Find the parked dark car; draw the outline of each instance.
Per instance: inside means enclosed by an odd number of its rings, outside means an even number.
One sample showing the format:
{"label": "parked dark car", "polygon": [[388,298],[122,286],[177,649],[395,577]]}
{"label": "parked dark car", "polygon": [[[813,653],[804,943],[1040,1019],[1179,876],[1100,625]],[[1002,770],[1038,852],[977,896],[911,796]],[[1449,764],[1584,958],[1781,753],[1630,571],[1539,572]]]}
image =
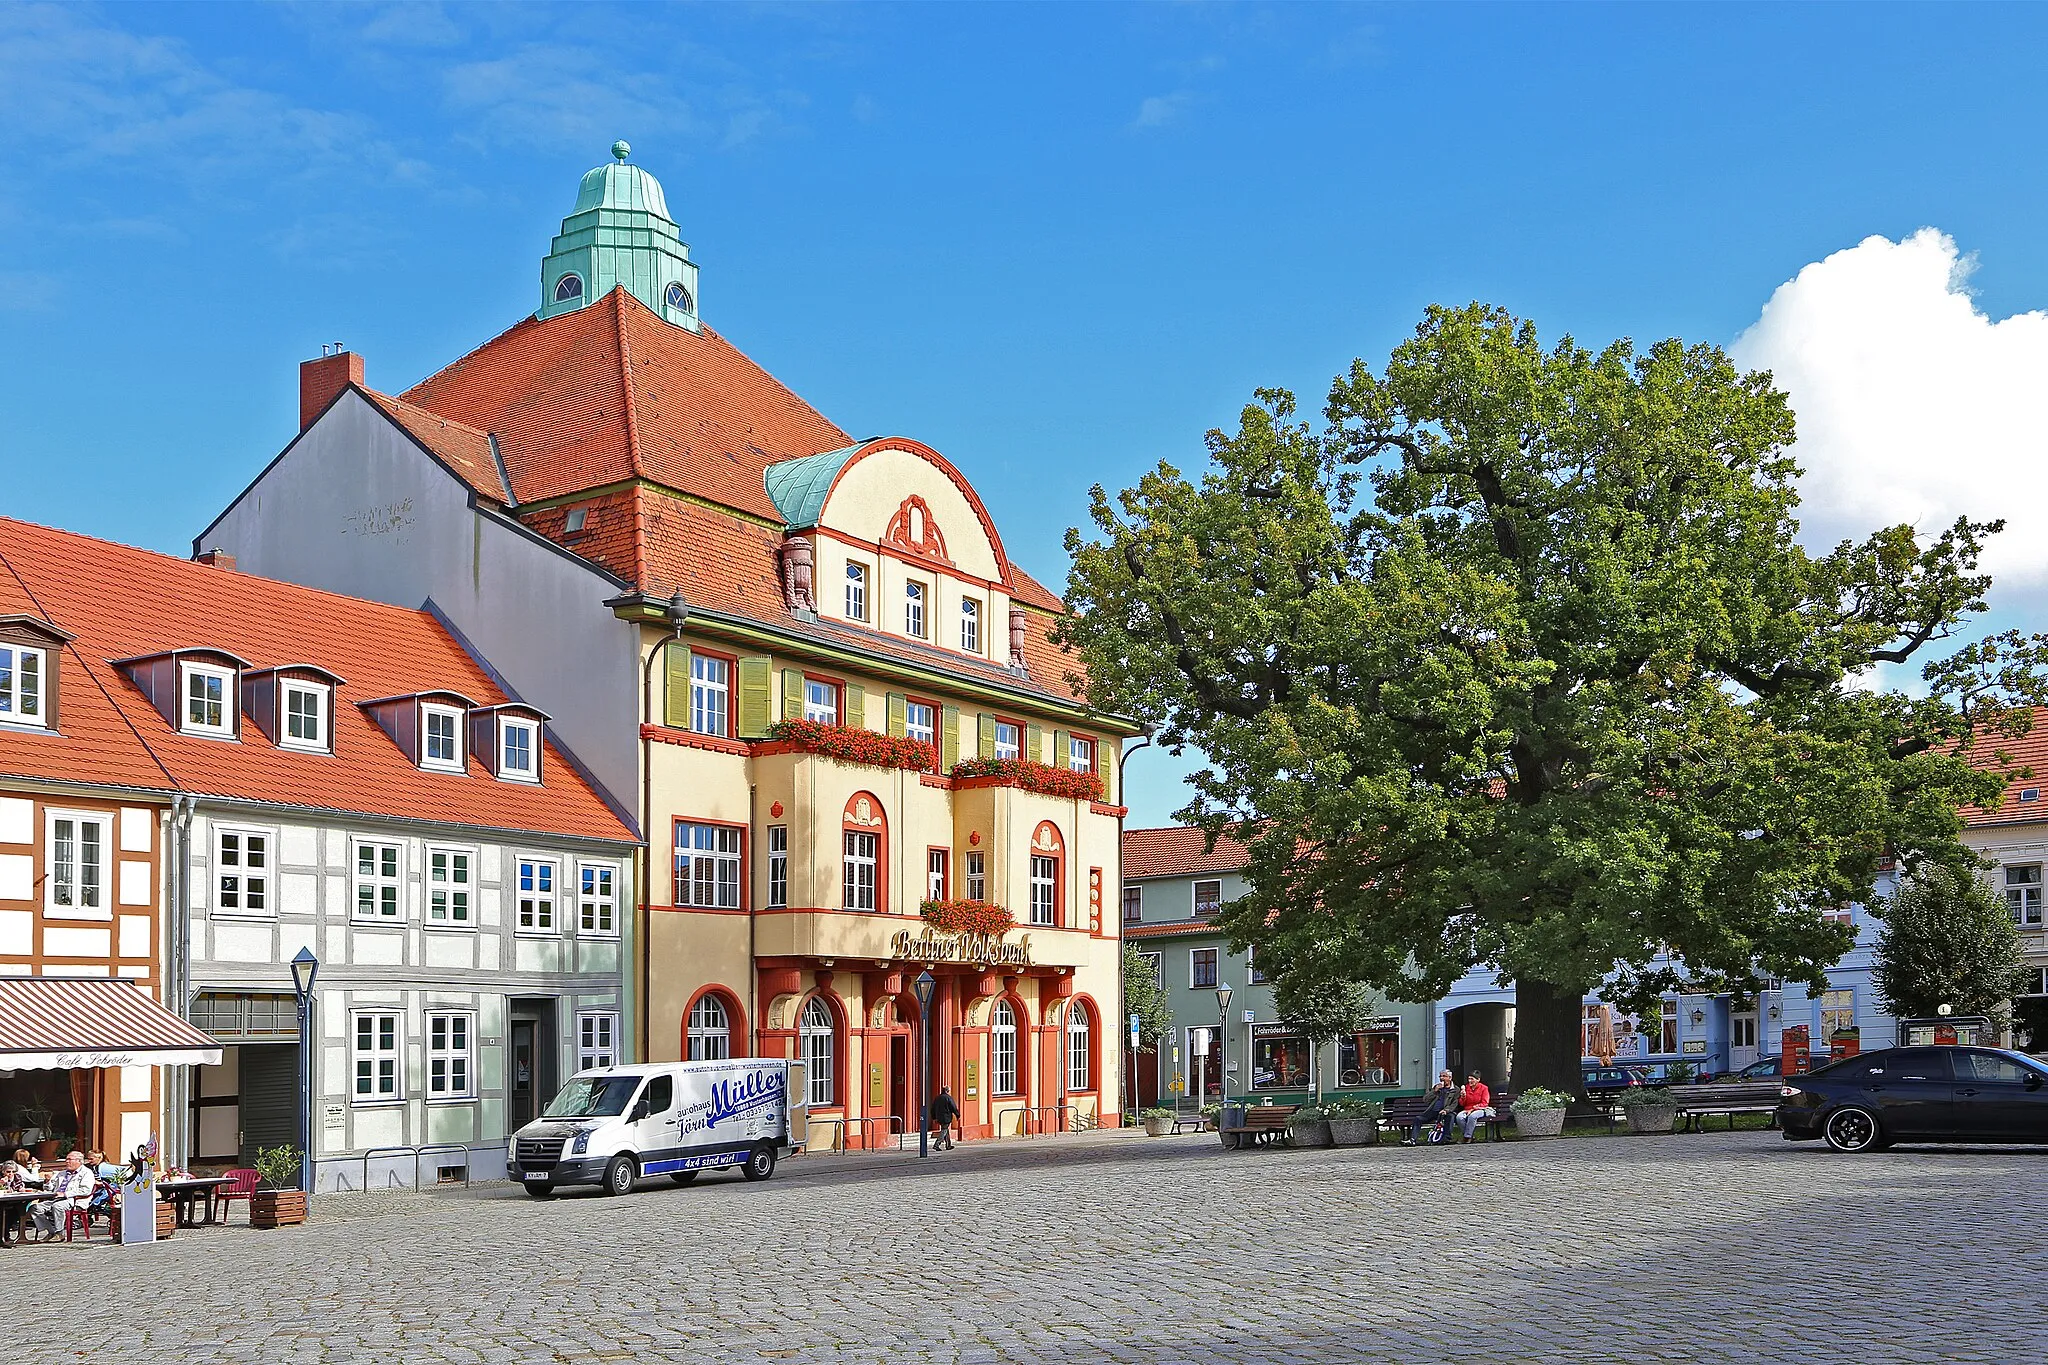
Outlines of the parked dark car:
{"label": "parked dark car", "polygon": [[1744,1067],[1726,1074],[1722,1079],[1730,1081],[1750,1081],[1774,1078],[1781,1074],[1781,1059],[1777,1057],[1765,1057],[1751,1063]]}
{"label": "parked dark car", "polygon": [[1609,1096],[1646,1083],[1645,1074],[1640,1068],[1617,1066],[1584,1066],[1582,1075],[1584,1089],[1589,1098]]}
{"label": "parked dark car", "polygon": [[2025,1054],[2001,1049],[1955,1046],[1886,1048],[1827,1065],[1785,1082],[1775,1117],[1787,1140],[1824,1139],[1833,1150],[1848,1152],[1879,1150],[1893,1142],[2048,1143],[2048,1065]]}

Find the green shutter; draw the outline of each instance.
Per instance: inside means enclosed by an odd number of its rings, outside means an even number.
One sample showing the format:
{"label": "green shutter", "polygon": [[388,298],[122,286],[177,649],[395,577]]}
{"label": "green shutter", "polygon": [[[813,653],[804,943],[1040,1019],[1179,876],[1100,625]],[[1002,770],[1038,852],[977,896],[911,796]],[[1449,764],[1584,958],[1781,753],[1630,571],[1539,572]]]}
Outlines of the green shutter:
{"label": "green shutter", "polygon": [[804,677],[801,670],[785,669],[782,673],[782,715],[784,719],[801,720],[804,714]]}
{"label": "green shutter", "polygon": [[978,756],[984,758],[993,757],[995,750],[995,733],[996,721],[994,716],[988,713],[981,713],[979,717],[978,740]]}
{"label": "green shutter", "polygon": [[1118,769],[1117,751],[1122,741],[1105,738],[1098,738],[1095,755],[1096,771],[1102,783],[1104,804],[1117,805],[1114,783]]}
{"label": "green shutter", "polygon": [[842,718],[842,724],[856,728],[864,728],[866,723],[866,707],[864,686],[856,683],[846,683],[843,689],[845,714]]}
{"label": "green shutter", "polygon": [[774,720],[772,660],[767,656],[747,656],[739,659],[739,736],[750,739],[764,737]]}
{"label": "green shutter", "polygon": [[887,694],[887,734],[896,737],[903,737],[906,733],[906,699],[903,694],[891,692]]}
{"label": "green shutter", "polygon": [[1044,732],[1041,726],[1034,724],[1026,724],[1023,757],[1028,761],[1042,763],[1046,761],[1043,751]]}
{"label": "green shutter", "polygon": [[689,648],[678,641],[671,641],[665,647],[666,692],[665,696],[664,723],[671,728],[686,729],[690,728],[691,686],[691,654]]}
{"label": "green shutter", "polygon": [[942,709],[941,771],[949,774],[960,759],[960,713],[958,707],[946,704]]}
{"label": "green shutter", "polygon": [[1049,760],[1052,767],[1068,770],[1071,766],[1071,752],[1067,732],[1061,729],[1055,729],[1052,733],[1052,752]]}

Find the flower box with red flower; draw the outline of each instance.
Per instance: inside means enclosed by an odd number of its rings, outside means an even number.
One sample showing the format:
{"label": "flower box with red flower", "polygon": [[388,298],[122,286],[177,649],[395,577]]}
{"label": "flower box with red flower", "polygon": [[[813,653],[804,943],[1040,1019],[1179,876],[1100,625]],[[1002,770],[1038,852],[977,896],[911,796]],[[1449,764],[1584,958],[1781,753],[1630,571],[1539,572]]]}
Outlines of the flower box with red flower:
{"label": "flower box with red flower", "polygon": [[958,786],[969,788],[980,786],[1007,786],[1034,793],[1072,800],[1099,801],[1103,793],[1102,780],[1098,773],[1074,771],[1021,759],[976,757],[960,761],[950,772]]}
{"label": "flower box with red flower", "polygon": [[944,932],[994,935],[1000,937],[1015,925],[1014,915],[1001,905],[962,899],[928,900],[920,904],[923,921]]}
{"label": "flower box with red flower", "polygon": [[831,758],[845,763],[882,768],[930,771],[937,767],[937,751],[931,743],[878,733],[867,729],[802,720],[784,720],[770,727],[767,739],[756,746],[757,755],[798,752]]}

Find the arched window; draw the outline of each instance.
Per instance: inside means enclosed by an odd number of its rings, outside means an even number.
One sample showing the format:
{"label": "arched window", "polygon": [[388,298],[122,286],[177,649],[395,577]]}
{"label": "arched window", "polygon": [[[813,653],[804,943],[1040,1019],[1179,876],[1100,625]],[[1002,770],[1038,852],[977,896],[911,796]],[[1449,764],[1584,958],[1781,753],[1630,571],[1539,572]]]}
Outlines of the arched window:
{"label": "arched window", "polygon": [[859,793],[849,800],[843,816],[842,905],[845,910],[875,912],[885,905],[883,837],[887,829],[879,801],[868,793]]}
{"label": "arched window", "polygon": [[1083,1092],[1093,1090],[1093,1025],[1088,1008],[1078,1001],[1069,1006],[1066,1030],[1067,1046],[1067,1089],[1071,1092]]}
{"label": "arched window", "polygon": [[1002,1096],[1019,1094],[1018,1043],[1018,1028],[1015,1014],[1008,1000],[999,1000],[992,1009],[990,1033],[992,1048],[992,1093]]}
{"label": "arched window", "polygon": [[693,311],[694,301],[688,289],[679,282],[672,282],[666,287],[665,298],[668,307],[679,311],[688,312]]}
{"label": "arched window", "polygon": [[553,298],[557,302],[566,302],[580,299],[584,292],[583,281],[576,273],[567,273],[559,278]]}
{"label": "arched window", "polygon": [[835,1103],[836,1035],[831,1011],[820,999],[813,997],[805,1006],[800,1019],[799,1032],[802,1058],[806,1065],[808,1080],[808,1103],[814,1106],[826,1106]]}
{"label": "arched window", "polygon": [[688,1060],[720,1060],[731,1057],[731,1028],[728,1012],[724,1004],[717,996],[708,994],[699,999],[690,1011],[688,1019]]}

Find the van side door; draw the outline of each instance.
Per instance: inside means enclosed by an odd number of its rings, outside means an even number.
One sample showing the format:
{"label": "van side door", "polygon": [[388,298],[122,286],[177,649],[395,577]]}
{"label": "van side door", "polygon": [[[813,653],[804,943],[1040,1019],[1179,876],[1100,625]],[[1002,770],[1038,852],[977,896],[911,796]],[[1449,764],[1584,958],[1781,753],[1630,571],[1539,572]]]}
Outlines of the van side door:
{"label": "van side door", "polygon": [[677,1134],[679,1115],[675,1102],[674,1078],[666,1073],[650,1078],[635,1107],[634,1140],[644,1172],[650,1163],[674,1158],[679,1143]]}

